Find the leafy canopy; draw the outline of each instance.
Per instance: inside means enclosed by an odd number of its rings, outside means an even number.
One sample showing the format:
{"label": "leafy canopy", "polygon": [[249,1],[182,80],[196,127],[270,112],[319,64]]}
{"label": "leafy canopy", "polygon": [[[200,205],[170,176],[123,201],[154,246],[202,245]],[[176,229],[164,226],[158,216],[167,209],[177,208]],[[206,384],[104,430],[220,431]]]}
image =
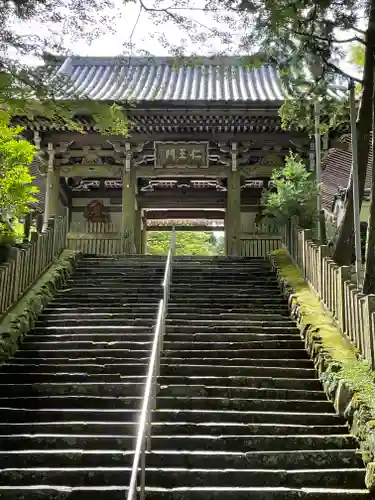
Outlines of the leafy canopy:
{"label": "leafy canopy", "polygon": [[284,168],[275,170],[272,175],[272,180],[275,187],[271,190],[263,192],[262,203],[265,208],[264,215],[275,220],[278,224],[284,225],[289,221],[292,216],[299,216],[300,225],[304,228],[312,228],[316,221],[316,203],[318,191],[318,187],[310,172],[306,171],[303,161],[296,155],[290,153],[286,159]]}
{"label": "leafy canopy", "polygon": [[13,128],[9,127],[9,114],[1,110],[0,115],[0,222],[1,220],[0,230],[7,231],[8,227],[8,221],[26,214],[30,208],[30,204],[37,201],[35,195],[38,191],[37,187],[32,186],[33,177],[30,175],[28,166],[31,162],[35,153],[35,147],[27,141],[19,138],[19,135],[22,131],[22,127]]}
{"label": "leafy canopy", "polygon": [[[72,89],[64,75],[56,73],[68,51],[64,40],[81,39],[89,43],[101,34],[113,31],[113,22],[118,12],[116,0],[86,0],[82,2],[75,0],[0,0],[0,21],[2,29],[0,31],[0,107],[7,110],[11,115],[21,115],[30,117],[41,116],[64,123],[75,130],[82,130],[73,119],[76,114],[89,115],[93,118],[100,132],[127,135],[128,121],[124,108],[115,103],[109,104],[92,101],[88,96],[78,94]],[[23,32],[22,28],[25,23],[33,23],[37,34],[28,35]]]}

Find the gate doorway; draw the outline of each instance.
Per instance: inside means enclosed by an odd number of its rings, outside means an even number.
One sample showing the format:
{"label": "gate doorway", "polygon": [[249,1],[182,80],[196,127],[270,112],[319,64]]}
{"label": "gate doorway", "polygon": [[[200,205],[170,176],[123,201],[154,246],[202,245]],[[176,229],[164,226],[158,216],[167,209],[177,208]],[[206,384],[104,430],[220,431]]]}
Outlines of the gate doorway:
{"label": "gate doorway", "polygon": [[145,246],[145,253],[156,255],[166,255],[168,251],[172,228],[174,227],[176,231],[176,255],[181,256],[221,256],[225,255],[224,215],[219,219],[186,218],[182,219],[170,218],[174,214],[167,214],[163,211],[164,218],[160,219],[147,219],[146,226],[147,232]]}

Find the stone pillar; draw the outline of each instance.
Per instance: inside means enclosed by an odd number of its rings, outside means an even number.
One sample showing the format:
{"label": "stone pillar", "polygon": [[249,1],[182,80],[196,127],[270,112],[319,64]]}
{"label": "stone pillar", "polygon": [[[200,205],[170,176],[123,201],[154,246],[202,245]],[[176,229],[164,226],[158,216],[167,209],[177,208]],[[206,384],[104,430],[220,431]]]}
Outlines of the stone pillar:
{"label": "stone pillar", "polygon": [[125,165],[123,170],[122,181],[123,185],[122,190],[122,205],[121,228],[121,233],[125,240],[125,253],[133,253],[136,251],[135,244],[135,213],[137,208],[136,205],[136,178],[134,170],[131,169],[131,161],[130,144],[126,142],[126,148]]}
{"label": "stone pillar", "polygon": [[241,233],[241,204],[240,173],[237,169],[237,147],[236,143],[232,143],[232,168],[228,175],[227,184],[228,184],[227,195],[227,208],[226,212],[227,234],[228,256],[240,256],[241,252],[241,243],[240,239]]}

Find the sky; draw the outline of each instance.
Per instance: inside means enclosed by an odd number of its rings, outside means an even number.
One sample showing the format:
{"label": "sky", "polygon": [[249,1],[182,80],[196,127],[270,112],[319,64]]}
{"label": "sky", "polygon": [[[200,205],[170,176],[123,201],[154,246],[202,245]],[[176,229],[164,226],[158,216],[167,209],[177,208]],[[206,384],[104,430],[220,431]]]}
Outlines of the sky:
{"label": "sky", "polygon": [[[113,22],[111,22],[111,32],[101,21],[102,12],[97,14],[99,31],[91,41],[89,36],[82,39],[72,36],[64,36],[63,44],[72,54],[84,56],[100,56],[105,57],[118,56],[129,52],[127,45],[131,42],[131,52],[135,55],[142,50],[152,54],[161,56],[169,54],[168,45],[178,44],[182,38],[187,37],[173,21],[162,24],[155,23],[155,14],[140,10],[139,0],[128,0],[124,6],[122,0],[112,0],[117,6],[116,10],[104,10],[103,15],[113,15]],[[214,20],[212,15],[203,13],[199,11],[179,10],[175,13],[180,13],[210,28],[220,26]],[[50,34],[50,28],[35,21],[18,27],[17,30],[25,34],[41,33],[46,36]],[[197,49],[202,55],[208,55],[219,52],[224,49],[217,39],[213,39],[209,47],[207,43]],[[158,3],[160,7],[169,7],[174,4],[173,0],[143,0],[145,5],[150,6]],[[187,53],[198,52],[196,48],[185,38],[184,45]],[[355,69],[345,61],[342,61],[342,68],[355,75]],[[201,5],[199,0],[185,0],[192,7]],[[340,35],[347,38],[351,34],[345,33]],[[160,37],[164,38],[164,43],[159,42]]]}

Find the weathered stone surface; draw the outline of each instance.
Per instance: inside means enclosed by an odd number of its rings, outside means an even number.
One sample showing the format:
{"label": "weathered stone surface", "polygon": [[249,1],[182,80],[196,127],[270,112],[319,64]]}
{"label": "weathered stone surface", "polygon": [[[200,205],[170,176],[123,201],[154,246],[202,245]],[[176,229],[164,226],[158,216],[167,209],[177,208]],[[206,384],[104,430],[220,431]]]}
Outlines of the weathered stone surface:
{"label": "weathered stone surface", "polygon": [[5,360],[14,354],[26,333],[32,329],[39,315],[52,299],[56,293],[64,284],[69,277],[74,271],[79,261],[82,257],[82,253],[70,251],[64,251],[59,258],[44,274],[18,303],[15,307],[8,312],[0,322],[0,362]]}
{"label": "weathered stone surface", "polygon": [[375,435],[373,431],[371,422],[375,420],[375,385],[372,373],[366,363],[358,359],[357,354],[354,348],[333,323],[332,319],[326,314],[322,306],[304,281],[285,250],[275,251],[269,258],[277,275],[282,292],[288,300],[291,313],[295,319],[305,341],[306,348],[322,381],[325,392],[334,405],[337,412],[346,418],[350,425],[351,431],[359,440],[363,458],[367,464],[366,485],[375,491],[375,485],[373,479],[373,460],[375,456]]}

